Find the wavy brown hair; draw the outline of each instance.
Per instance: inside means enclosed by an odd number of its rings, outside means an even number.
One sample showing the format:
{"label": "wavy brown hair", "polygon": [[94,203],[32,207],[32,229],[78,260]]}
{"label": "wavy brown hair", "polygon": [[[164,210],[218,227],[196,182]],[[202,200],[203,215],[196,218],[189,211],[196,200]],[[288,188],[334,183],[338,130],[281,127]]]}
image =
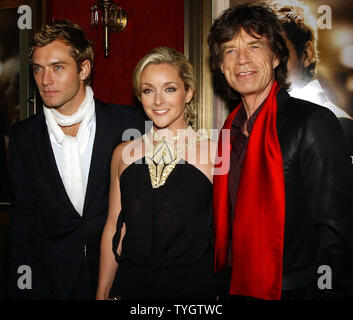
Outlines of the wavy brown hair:
{"label": "wavy brown hair", "polygon": [[91,65],[91,72],[85,80],[84,83],[86,85],[90,84],[92,75],[94,55],[93,50],[91,43],[87,38],[82,28],[78,25],[73,23],[68,20],[57,20],[50,24],[43,26],[40,31],[35,34],[33,38],[30,53],[30,60],[32,63],[32,57],[33,51],[35,47],[42,47],[47,45],[51,43],[56,40],[60,40],[62,41],[71,47],[71,55],[73,58],[75,60],[78,72],[80,72],[82,63],[86,60],[89,60]]}
{"label": "wavy brown hair", "polygon": [[280,21],[283,29],[288,38],[292,43],[300,60],[303,55],[306,43],[310,40],[313,44],[314,50],[314,55],[313,60],[307,68],[305,68],[305,75],[306,79],[311,80],[315,73],[316,64],[318,60],[317,51],[317,26],[316,19],[310,11],[310,7],[302,2],[295,0],[274,0],[269,2],[269,6],[273,9]]}
{"label": "wavy brown hair", "polygon": [[275,14],[266,4],[257,2],[255,3],[247,3],[232,7],[224,11],[220,17],[215,20],[211,28],[208,38],[208,42],[211,54],[210,60],[211,66],[214,76],[214,88],[221,93],[226,93],[229,99],[240,99],[239,95],[233,88],[229,86],[222,72],[220,67],[223,57],[221,46],[223,43],[229,41],[243,30],[253,37],[258,38],[258,36],[266,37],[270,48],[274,54],[280,61],[279,65],[275,69],[275,77],[280,87],[286,90],[289,90],[289,85],[286,81],[287,73],[287,63],[289,56],[289,52],[284,39],[281,34],[281,24]]}

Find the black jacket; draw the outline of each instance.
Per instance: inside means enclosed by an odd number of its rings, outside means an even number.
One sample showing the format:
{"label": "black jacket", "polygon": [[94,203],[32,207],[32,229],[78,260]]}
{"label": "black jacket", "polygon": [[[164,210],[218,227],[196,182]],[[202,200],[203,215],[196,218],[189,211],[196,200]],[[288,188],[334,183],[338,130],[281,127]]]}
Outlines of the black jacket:
{"label": "black jacket", "polygon": [[[352,160],[345,147],[343,133],[338,121],[332,112],[327,109],[303,100],[292,98],[282,89],[277,96],[278,105],[277,120],[277,131],[283,159],[285,186],[285,199],[286,203],[282,290],[291,290],[312,287],[312,297],[338,297],[344,294],[353,294],[353,191]],[[323,265],[328,265],[332,272],[332,290],[319,290],[317,284],[319,278],[325,274],[318,273],[318,268]]]}
{"label": "black jacket", "polygon": [[[143,133],[144,119],[141,111],[135,107],[104,104],[96,100],[96,130],[83,213],[82,218],[74,208],[67,195],[57,168],[49,137],[44,115],[42,112],[14,126],[10,133],[10,155],[12,188],[14,196],[11,206],[10,245],[10,272],[9,287],[10,295],[14,298],[37,299],[65,299],[94,298],[97,285],[101,234],[107,217],[110,176],[110,163],[113,150],[122,140],[124,129],[137,128]],[[19,276],[18,267],[22,265],[29,265],[32,271],[32,289],[19,290],[17,283]]]}

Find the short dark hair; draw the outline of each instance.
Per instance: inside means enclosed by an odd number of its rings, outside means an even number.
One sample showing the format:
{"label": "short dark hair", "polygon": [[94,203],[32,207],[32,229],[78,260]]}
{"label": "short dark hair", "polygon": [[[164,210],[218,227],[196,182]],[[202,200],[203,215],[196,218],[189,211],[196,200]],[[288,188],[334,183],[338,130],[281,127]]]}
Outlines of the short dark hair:
{"label": "short dark hair", "polygon": [[270,1],[269,4],[281,22],[282,27],[288,38],[288,39],[293,45],[296,51],[298,58],[301,58],[304,52],[305,44],[309,41],[313,42],[314,50],[314,58],[310,65],[306,69],[305,75],[308,79],[312,79],[315,72],[316,64],[318,59],[317,56],[317,26],[315,18],[310,11],[310,7],[299,1],[288,1],[281,0],[277,1]]}
{"label": "short dark hair", "polygon": [[71,54],[75,61],[79,73],[81,69],[81,65],[85,60],[89,60],[91,65],[91,72],[89,76],[84,80],[85,85],[90,84],[93,67],[93,63],[94,55],[92,46],[91,41],[88,40],[82,28],[78,25],[73,23],[68,20],[57,20],[50,24],[43,26],[40,31],[35,34],[33,38],[30,54],[30,60],[32,63],[32,57],[33,51],[35,47],[42,47],[47,45],[56,40],[60,40],[62,41],[71,47]]}
{"label": "short dark hair", "polygon": [[230,99],[239,99],[239,95],[234,89],[229,86],[221,70],[220,65],[223,59],[221,47],[222,43],[229,41],[242,30],[252,36],[256,37],[259,35],[267,38],[270,48],[279,60],[279,64],[275,69],[275,77],[281,88],[288,90],[289,85],[286,81],[287,71],[287,64],[289,56],[289,51],[281,34],[281,27],[280,22],[273,11],[265,4],[256,2],[257,3],[248,3],[234,6],[224,11],[220,17],[213,22],[208,39],[211,55],[210,60],[211,66],[215,79],[215,89],[219,91],[225,91]]}

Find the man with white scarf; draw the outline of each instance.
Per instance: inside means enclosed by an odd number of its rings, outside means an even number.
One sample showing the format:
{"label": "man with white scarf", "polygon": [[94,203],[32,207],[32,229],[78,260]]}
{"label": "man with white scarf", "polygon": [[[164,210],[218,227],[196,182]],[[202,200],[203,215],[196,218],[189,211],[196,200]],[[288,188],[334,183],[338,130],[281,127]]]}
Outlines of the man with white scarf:
{"label": "man with white scarf", "polygon": [[144,119],[140,110],[134,107],[107,105],[95,99],[90,84],[93,61],[93,50],[82,29],[69,21],[58,21],[44,27],[34,37],[31,58],[34,79],[43,102],[43,111],[13,127],[10,134],[11,175],[13,198],[11,209],[10,244],[10,270],[9,291],[11,296],[16,299],[93,299],[97,287],[100,239],[108,210],[110,163],[113,148],[122,141],[124,131],[128,129],[137,129],[132,134],[143,131]]}

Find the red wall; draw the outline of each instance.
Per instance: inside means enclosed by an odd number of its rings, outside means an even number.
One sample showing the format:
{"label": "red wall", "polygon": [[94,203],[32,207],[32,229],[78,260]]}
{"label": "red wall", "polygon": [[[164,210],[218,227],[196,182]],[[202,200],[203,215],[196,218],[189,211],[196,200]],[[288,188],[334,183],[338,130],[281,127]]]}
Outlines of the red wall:
{"label": "red wall", "polygon": [[90,8],[97,0],[48,0],[47,20],[58,19],[67,19],[83,27],[89,39],[93,41],[95,56],[94,79],[92,85],[96,97],[106,102],[121,104],[133,104],[132,73],[137,62],[148,52],[152,49],[159,46],[171,46],[183,53],[184,45],[184,0],[114,0],[114,2],[120,4],[128,16],[128,24],[122,32],[110,34],[110,54],[109,58],[104,58],[102,39],[102,29],[101,24],[98,30],[90,28]]}

